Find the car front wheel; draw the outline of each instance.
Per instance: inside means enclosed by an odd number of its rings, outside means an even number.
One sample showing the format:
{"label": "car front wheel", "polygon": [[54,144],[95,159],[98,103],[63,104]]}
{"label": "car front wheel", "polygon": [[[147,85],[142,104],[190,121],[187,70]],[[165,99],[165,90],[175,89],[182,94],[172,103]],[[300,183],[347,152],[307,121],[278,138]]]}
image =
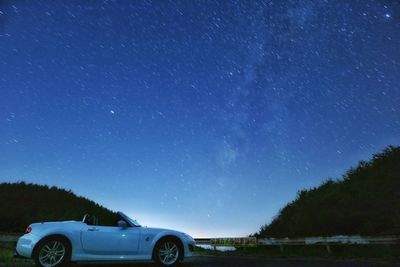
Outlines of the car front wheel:
{"label": "car front wheel", "polygon": [[52,267],[67,266],[69,262],[70,248],[67,242],[60,238],[48,238],[40,243],[34,254],[34,258],[36,266],[45,267]]}
{"label": "car front wheel", "polygon": [[179,263],[180,255],[180,250],[178,245],[177,242],[172,239],[167,239],[162,241],[157,245],[155,257],[156,262],[161,266],[175,266]]}

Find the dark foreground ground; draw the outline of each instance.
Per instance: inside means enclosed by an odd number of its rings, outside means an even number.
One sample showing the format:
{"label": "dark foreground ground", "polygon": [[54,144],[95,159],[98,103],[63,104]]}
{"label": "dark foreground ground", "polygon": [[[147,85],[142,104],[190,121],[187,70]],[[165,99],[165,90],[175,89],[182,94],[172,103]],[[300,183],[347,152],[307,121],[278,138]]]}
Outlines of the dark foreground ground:
{"label": "dark foreground ground", "polygon": [[[324,246],[311,246],[303,247],[299,246],[287,247],[282,251],[277,247],[257,247],[239,248],[235,251],[221,252],[197,248],[195,257],[189,259],[180,265],[182,267],[259,267],[263,266],[272,267],[290,267],[294,266],[319,267],[343,267],[356,266],[354,267],[396,266],[400,267],[400,245],[384,246],[371,246],[367,245],[359,246],[340,246],[331,246],[331,252],[329,255]],[[14,259],[12,255],[15,248],[15,243],[0,243],[0,267],[34,267],[33,260],[28,260]],[[149,263],[132,263],[128,264],[77,264],[72,266],[77,267],[94,267],[98,266],[125,267],[157,267],[153,264]]]}
{"label": "dark foreground ground", "polygon": [[[253,258],[210,256],[197,256],[180,265],[182,267],[259,267],[263,266],[270,267],[297,267],[301,266],[308,267],[348,267],[352,266],[359,267],[377,267],[400,266],[400,263],[383,263],[358,260],[304,260],[282,259],[259,259]],[[153,264],[149,263],[134,263],[130,264],[117,264],[113,265],[107,264],[73,265],[76,267],[93,267],[97,266],[122,267],[157,267]],[[34,267],[33,263],[25,262],[27,263],[18,263],[0,264],[0,266]]]}

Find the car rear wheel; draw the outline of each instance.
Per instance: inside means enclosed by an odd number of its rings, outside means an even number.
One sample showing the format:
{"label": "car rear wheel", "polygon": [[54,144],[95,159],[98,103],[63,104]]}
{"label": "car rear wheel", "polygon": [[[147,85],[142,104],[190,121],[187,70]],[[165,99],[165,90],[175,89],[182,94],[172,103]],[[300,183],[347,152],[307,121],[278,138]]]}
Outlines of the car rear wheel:
{"label": "car rear wheel", "polygon": [[179,262],[180,256],[180,250],[178,245],[176,241],[172,239],[165,239],[158,243],[155,253],[155,259],[157,263],[161,266],[176,266]]}
{"label": "car rear wheel", "polygon": [[70,248],[68,243],[64,240],[60,238],[55,237],[53,238],[49,238],[41,242],[35,251],[34,258],[36,266],[45,267],[50,267],[67,266],[69,262],[70,254]]}

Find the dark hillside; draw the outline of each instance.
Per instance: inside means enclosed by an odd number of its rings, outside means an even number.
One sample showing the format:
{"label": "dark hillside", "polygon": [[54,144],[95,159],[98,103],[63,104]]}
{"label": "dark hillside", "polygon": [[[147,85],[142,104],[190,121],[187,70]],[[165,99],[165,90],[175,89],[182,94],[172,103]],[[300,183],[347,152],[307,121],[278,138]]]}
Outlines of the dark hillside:
{"label": "dark hillside", "polygon": [[323,236],[343,234],[352,235],[375,235],[400,234],[400,147],[387,147],[382,153],[375,155],[369,162],[361,161],[356,168],[351,169],[338,181],[328,180],[318,187],[299,192],[297,198],[282,209],[270,224],[262,227],[258,235],[264,237],[292,237]]}
{"label": "dark hillside", "polygon": [[97,216],[101,225],[115,225],[117,217],[115,213],[85,198],[77,196],[73,193],[56,187],[51,187],[40,185],[22,183],[0,183],[0,232],[23,232],[29,224],[36,222],[49,221],[80,220],[86,212]]}

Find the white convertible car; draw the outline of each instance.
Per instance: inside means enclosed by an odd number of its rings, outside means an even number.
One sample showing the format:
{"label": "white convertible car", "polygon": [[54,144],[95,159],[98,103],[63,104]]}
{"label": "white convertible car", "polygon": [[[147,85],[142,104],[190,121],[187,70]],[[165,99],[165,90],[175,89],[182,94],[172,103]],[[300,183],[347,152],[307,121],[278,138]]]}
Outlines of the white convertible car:
{"label": "white convertible car", "polygon": [[153,260],[162,266],[173,266],[185,258],[192,256],[195,246],[195,241],[188,235],[178,231],[162,229],[142,227],[136,222],[121,212],[117,212],[120,217],[116,227],[108,226],[97,226],[97,219],[93,216],[85,215],[82,222],[74,221],[34,223],[30,225],[27,229],[25,234],[18,239],[15,253],[15,257],[33,258],[37,266],[49,267],[58,266],[64,266],[71,262],[118,262],[141,261],[149,261]]}

